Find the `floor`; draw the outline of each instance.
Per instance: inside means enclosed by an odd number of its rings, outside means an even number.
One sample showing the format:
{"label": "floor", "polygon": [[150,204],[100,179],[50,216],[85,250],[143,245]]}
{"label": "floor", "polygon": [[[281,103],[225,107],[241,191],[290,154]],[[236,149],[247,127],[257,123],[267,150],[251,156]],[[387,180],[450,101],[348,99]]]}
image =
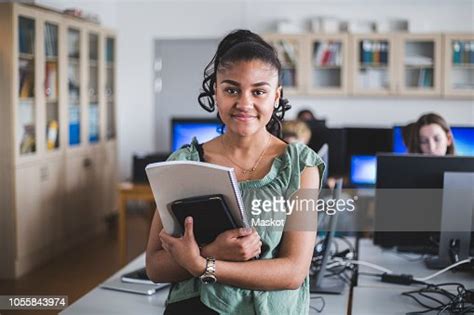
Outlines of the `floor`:
{"label": "floor", "polygon": [[[120,269],[119,263],[117,229],[115,224],[112,228],[92,239],[68,251],[44,265],[16,280],[0,280],[0,295],[67,295],[69,304],[71,304]],[[137,212],[127,214],[128,234],[128,262],[145,250],[149,225],[149,214]],[[39,314],[57,314],[59,311],[4,311],[0,310],[0,315]]]}

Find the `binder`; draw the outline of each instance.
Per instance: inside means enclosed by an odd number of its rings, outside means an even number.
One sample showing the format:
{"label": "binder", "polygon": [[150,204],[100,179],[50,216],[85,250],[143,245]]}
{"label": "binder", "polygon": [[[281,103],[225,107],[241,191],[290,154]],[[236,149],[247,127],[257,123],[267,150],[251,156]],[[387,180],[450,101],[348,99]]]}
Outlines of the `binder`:
{"label": "binder", "polygon": [[244,208],[240,190],[235,174],[234,169],[209,163],[190,161],[169,161],[149,164],[145,169],[154,197],[158,212],[164,229],[168,234],[175,235],[181,235],[184,231],[174,216],[171,209],[171,204],[175,201],[188,198],[212,195],[222,195],[235,223],[237,227],[249,227],[248,222]]}
{"label": "binder", "polygon": [[238,227],[235,223],[233,218],[223,196],[218,194],[219,195],[202,196],[182,199],[173,202],[170,207],[175,217],[182,229],[184,229],[185,219],[189,216],[193,217],[193,228],[195,239],[199,246],[211,243],[218,235],[224,232]]}

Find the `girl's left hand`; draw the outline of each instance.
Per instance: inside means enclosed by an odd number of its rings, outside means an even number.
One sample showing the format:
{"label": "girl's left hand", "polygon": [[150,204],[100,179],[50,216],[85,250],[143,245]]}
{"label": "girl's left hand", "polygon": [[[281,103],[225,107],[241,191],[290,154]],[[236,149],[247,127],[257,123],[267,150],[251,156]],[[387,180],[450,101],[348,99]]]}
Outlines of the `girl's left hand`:
{"label": "girl's left hand", "polygon": [[193,218],[188,216],[185,220],[185,227],[184,236],[177,238],[167,234],[163,228],[159,235],[163,248],[174,258],[177,263],[190,272],[193,276],[197,277],[204,273],[206,263],[206,259],[201,256],[199,248],[195,240],[193,230]]}

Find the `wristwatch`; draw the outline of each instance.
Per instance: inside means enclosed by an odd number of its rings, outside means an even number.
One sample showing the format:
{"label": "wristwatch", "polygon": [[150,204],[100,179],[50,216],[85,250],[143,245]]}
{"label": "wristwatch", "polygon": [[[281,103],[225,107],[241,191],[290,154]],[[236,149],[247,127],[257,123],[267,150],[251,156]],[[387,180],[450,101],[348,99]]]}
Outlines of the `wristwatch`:
{"label": "wristwatch", "polygon": [[202,283],[205,284],[212,284],[216,282],[217,280],[215,274],[216,269],[216,265],[215,258],[213,257],[207,257],[206,260],[206,267],[204,273],[199,277]]}

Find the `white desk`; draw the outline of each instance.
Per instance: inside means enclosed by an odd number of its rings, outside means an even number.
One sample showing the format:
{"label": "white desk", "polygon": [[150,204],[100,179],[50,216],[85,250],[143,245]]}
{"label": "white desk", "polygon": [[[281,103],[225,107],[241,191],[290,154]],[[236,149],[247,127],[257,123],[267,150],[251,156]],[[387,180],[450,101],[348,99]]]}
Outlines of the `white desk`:
{"label": "white desk", "polygon": [[[85,314],[104,315],[108,314],[118,315],[133,314],[152,315],[163,314],[165,307],[165,303],[168,293],[167,288],[160,291],[156,294],[149,297],[148,296],[108,290],[97,287],[88,293],[64,310],[59,314],[66,315],[81,315]],[[325,307],[322,313],[318,313],[314,310],[310,310],[309,314],[336,315],[342,315],[347,313],[349,302],[349,287],[346,287],[342,295],[318,295],[324,297],[325,301]],[[142,254],[122,269],[108,279],[117,278],[123,274],[145,266],[145,254]],[[319,309],[321,305],[320,300],[311,300],[311,305]]]}
{"label": "white desk", "polygon": [[[423,310],[417,303],[410,298],[400,294],[403,292],[414,290],[423,287],[418,285],[407,286],[380,282],[380,278],[368,276],[359,275],[358,280],[358,286],[353,288],[352,314],[354,315],[405,314],[412,311],[419,311]],[[421,278],[436,272],[436,270],[430,270],[426,268],[423,261],[410,261],[403,257],[393,250],[383,250],[382,248],[374,246],[371,240],[360,240],[359,255],[359,259],[379,265],[389,269],[398,274],[412,274],[413,276]],[[431,283],[454,282],[461,282],[468,288],[474,288],[474,273],[458,272],[454,273],[449,271],[428,281]],[[359,271],[363,272],[378,273],[382,273],[368,267],[360,266]],[[435,312],[426,314],[437,314]]]}

